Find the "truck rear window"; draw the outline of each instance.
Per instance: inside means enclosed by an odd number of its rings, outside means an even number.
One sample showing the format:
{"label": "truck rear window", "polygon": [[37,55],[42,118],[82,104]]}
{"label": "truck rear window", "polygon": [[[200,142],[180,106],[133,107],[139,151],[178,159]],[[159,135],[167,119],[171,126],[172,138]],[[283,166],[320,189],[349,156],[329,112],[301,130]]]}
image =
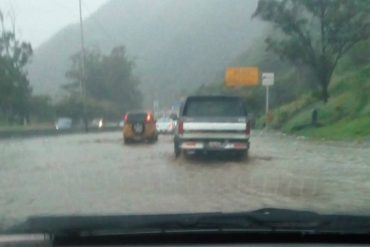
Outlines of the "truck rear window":
{"label": "truck rear window", "polygon": [[236,117],[245,116],[246,112],[243,105],[241,99],[237,98],[219,97],[221,98],[214,97],[210,98],[206,97],[204,98],[200,97],[198,98],[192,98],[187,101],[184,108],[183,113],[184,116],[193,117]]}

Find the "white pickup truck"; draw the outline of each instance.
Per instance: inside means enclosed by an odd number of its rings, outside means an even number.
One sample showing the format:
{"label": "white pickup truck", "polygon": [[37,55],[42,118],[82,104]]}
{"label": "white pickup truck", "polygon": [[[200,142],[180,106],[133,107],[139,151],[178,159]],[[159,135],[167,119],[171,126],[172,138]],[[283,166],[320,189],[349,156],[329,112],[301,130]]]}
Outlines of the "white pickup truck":
{"label": "white pickup truck", "polygon": [[250,131],[250,123],[247,117],[247,113],[243,101],[240,97],[228,96],[189,96],[186,100],[182,107],[178,121],[177,129],[175,133],[174,142],[174,148],[175,156],[178,157],[184,151],[199,151],[203,152],[216,151],[232,151],[244,157],[248,155]]}

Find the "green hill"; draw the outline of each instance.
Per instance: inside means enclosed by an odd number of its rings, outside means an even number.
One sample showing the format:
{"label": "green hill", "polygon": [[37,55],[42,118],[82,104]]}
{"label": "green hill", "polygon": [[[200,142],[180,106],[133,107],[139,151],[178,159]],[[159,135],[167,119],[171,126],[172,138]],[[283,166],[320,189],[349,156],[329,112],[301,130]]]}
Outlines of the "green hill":
{"label": "green hill", "polygon": [[[370,137],[370,40],[359,43],[343,59],[338,66],[334,74],[329,88],[331,97],[329,99],[328,103],[325,104],[317,98],[314,90],[304,90],[298,93],[294,99],[283,104],[276,105],[273,110],[273,120],[269,127],[288,133],[298,135],[308,136],[316,138],[341,139],[366,138]],[[311,126],[312,120],[312,114],[315,109],[318,111],[318,127]],[[265,115],[258,120],[258,126],[262,127],[265,122]],[[280,70],[279,73],[287,73],[286,71]],[[284,82],[279,82],[285,85]]]}
{"label": "green hill", "polygon": [[[255,40],[253,47],[240,54],[231,64],[238,66],[259,66],[261,71],[270,71],[275,72],[275,84],[270,90],[271,100],[270,105],[273,115],[273,120],[269,127],[288,133],[318,138],[341,139],[365,138],[370,136],[370,40],[358,44],[344,57],[338,66],[332,79],[329,90],[331,96],[326,104],[321,101],[311,83],[312,77],[309,72],[295,67],[281,60],[278,56],[265,50],[265,45],[262,36]],[[246,97],[248,110],[258,117],[257,128],[265,125],[265,89],[261,86],[250,88],[244,88],[228,89],[223,84],[223,78],[219,77],[217,83],[199,88],[198,93],[222,93],[238,95]],[[315,128],[311,126],[312,114],[314,109],[318,110],[319,127]]]}
{"label": "green hill", "polygon": [[[266,51],[265,43],[263,41],[265,35],[261,35],[254,39],[249,48],[234,58],[230,65],[231,66],[255,66],[259,67],[260,72],[275,72],[275,84],[270,91],[270,104],[272,108],[275,108],[295,100],[303,94],[312,89],[309,83],[310,77],[306,73],[298,72],[294,67],[282,60],[274,54]],[[210,85],[204,85],[198,88],[198,94],[211,93],[220,93],[233,95],[237,95],[245,97],[248,103],[247,107],[250,112],[257,116],[263,115],[265,110],[265,88],[261,85],[253,87],[244,87],[232,89],[224,86],[224,76],[223,72],[218,74],[217,82]]]}
{"label": "green hill", "polygon": [[[361,138],[370,136],[370,64],[359,68],[354,68],[343,73],[339,72],[335,75],[330,89],[331,97],[327,104],[318,101],[309,94],[300,97],[299,99],[275,109],[272,127],[281,129],[285,132],[299,135],[310,136],[320,138],[340,139],[355,138]],[[312,113],[314,109],[318,109],[318,115],[319,127],[315,128],[310,125],[311,121]]]}

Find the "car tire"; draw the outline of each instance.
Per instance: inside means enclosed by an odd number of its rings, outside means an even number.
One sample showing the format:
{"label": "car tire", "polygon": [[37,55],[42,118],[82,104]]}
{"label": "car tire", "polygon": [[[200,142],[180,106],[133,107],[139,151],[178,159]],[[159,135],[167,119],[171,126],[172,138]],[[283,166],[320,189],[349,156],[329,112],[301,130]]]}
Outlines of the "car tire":
{"label": "car tire", "polygon": [[158,135],[154,137],[149,140],[149,142],[153,144],[157,142],[158,140]]}
{"label": "car tire", "polygon": [[124,144],[127,145],[131,143],[131,141],[129,139],[125,138],[124,139]]}

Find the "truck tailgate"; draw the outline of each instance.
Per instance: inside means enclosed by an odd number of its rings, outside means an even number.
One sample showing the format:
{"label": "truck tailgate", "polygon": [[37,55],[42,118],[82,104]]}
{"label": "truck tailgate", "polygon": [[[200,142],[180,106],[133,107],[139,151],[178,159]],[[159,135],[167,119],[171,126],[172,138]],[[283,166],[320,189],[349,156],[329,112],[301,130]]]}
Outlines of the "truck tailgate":
{"label": "truck tailgate", "polygon": [[221,139],[236,140],[247,139],[250,137],[246,133],[246,118],[228,118],[226,119],[185,119],[183,125],[184,132],[181,138],[188,139]]}
{"label": "truck tailgate", "polygon": [[231,132],[229,131],[236,132],[240,132],[245,131],[246,127],[246,126],[245,122],[184,122],[184,131],[187,132],[211,132],[209,131],[216,132],[220,131],[225,132]]}

